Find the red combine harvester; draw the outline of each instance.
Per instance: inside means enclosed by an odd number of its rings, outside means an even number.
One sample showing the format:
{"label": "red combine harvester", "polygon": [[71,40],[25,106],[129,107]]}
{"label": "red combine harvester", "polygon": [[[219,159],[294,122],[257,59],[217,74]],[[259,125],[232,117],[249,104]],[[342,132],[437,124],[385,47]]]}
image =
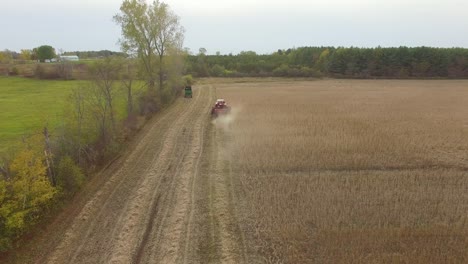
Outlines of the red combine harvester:
{"label": "red combine harvester", "polygon": [[229,114],[230,110],[230,108],[226,103],[224,99],[217,99],[216,103],[215,104],[212,108],[211,113],[212,117],[217,117],[220,115],[222,115]]}

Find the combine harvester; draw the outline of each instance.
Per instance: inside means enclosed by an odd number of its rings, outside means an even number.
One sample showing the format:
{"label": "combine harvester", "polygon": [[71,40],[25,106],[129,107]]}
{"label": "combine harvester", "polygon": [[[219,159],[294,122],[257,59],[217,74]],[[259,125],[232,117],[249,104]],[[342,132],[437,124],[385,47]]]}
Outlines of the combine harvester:
{"label": "combine harvester", "polygon": [[212,107],[211,114],[212,117],[215,118],[219,116],[225,115],[230,113],[231,108],[227,105],[224,99],[217,99],[215,105]]}

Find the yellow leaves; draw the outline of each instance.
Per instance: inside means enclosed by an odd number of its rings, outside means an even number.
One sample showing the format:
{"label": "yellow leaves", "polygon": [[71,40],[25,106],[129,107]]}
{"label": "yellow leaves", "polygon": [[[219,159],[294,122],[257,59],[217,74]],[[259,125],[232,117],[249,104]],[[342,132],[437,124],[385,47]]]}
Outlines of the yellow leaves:
{"label": "yellow leaves", "polygon": [[326,50],[322,51],[319,57],[319,61],[323,61],[327,59],[330,53],[329,49],[324,49]]}
{"label": "yellow leaves", "polygon": [[44,158],[30,150],[24,150],[18,154],[11,164],[11,170],[15,175],[12,185],[14,193],[18,202],[22,203],[22,209],[40,206],[52,199],[56,192],[55,188],[50,183],[47,178],[46,172],[47,168],[44,164],[43,159]]}
{"label": "yellow leaves", "polygon": [[19,153],[12,163],[10,169],[15,173],[17,178],[21,178],[21,180],[34,180],[40,178],[41,175],[45,175],[46,171],[46,167],[43,163],[41,159],[37,157],[37,155],[31,150],[26,150]]}
{"label": "yellow leaves", "polygon": [[12,58],[11,52],[7,50],[3,51],[0,51],[0,62],[7,62],[11,60]]}
{"label": "yellow leaves", "polygon": [[20,211],[12,213],[6,220],[6,222],[5,226],[7,230],[20,230],[26,227],[25,219],[25,215],[26,216],[28,212],[27,210],[25,211]]}
{"label": "yellow leaves", "polygon": [[0,235],[4,237],[3,241],[0,241],[0,251],[9,245],[10,238],[14,237],[21,233],[33,224],[44,208],[51,204],[57,191],[50,183],[46,173],[47,169],[44,163],[44,156],[41,152],[27,149],[18,153],[12,162],[10,168],[13,176],[7,181],[0,178]]}
{"label": "yellow leaves", "polygon": [[26,49],[22,49],[20,55],[21,59],[24,60],[31,60],[32,56],[32,50]]}

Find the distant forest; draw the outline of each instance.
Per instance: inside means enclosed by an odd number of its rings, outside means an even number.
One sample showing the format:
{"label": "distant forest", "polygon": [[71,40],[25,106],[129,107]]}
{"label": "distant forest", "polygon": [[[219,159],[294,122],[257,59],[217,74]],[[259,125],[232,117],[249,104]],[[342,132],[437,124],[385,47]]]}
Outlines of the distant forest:
{"label": "distant forest", "polygon": [[[397,79],[446,78],[468,78],[468,48],[443,48],[421,47],[376,48],[336,47],[301,47],[285,50],[279,50],[271,54],[258,54],[253,51],[244,51],[237,54],[223,55],[219,53],[215,55],[208,55],[205,49],[201,48],[198,54],[187,54],[184,73],[197,77],[311,77],[356,78],[393,78]],[[63,55],[77,55],[81,60],[86,59],[92,60],[111,56],[130,57],[125,53],[106,50],[99,51],[82,51],[64,52]],[[6,50],[0,52],[0,66],[8,66],[12,61],[25,61],[24,54]],[[32,60],[30,54],[27,59]],[[6,67],[11,71],[10,67]]]}
{"label": "distant forest", "polygon": [[265,77],[269,76],[286,77],[321,77],[326,76],[340,78],[459,78],[468,78],[468,49],[462,48],[401,47],[395,48],[378,48],[308,47],[302,47],[286,50],[280,50],[268,55],[259,55],[252,51],[245,51],[235,55],[207,55],[205,49],[200,49],[199,55],[192,55],[188,56],[186,71],[196,77],[204,77],[208,76],[219,77]]}
{"label": "distant forest", "polygon": [[80,51],[64,52],[63,55],[75,55],[79,57],[81,59],[90,59],[107,57],[112,56],[117,56],[126,57],[126,54],[122,52],[118,52],[107,50],[102,50],[98,51]]}

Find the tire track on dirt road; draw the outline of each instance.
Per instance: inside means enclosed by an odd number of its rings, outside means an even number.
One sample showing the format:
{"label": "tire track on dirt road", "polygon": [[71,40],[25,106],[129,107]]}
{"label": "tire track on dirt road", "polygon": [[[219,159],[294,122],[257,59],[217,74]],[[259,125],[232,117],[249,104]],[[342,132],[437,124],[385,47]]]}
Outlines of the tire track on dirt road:
{"label": "tire track on dirt road", "polygon": [[[187,152],[187,147],[193,128],[191,121],[193,115],[198,113],[199,105],[204,103],[205,91],[202,90],[197,92],[197,96],[193,101],[192,107],[184,113],[183,118],[177,119],[171,129],[175,130],[169,132],[165,144],[165,148],[169,152],[163,153],[153,166],[154,175],[147,177],[140,187],[135,193],[135,197],[130,204],[128,213],[126,213],[123,222],[127,224],[124,229],[118,233],[114,249],[108,258],[108,262],[115,263],[122,263],[139,262],[144,254],[143,248],[149,239],[149,234],[152,229],[151,223],[153,223],[157,217],[158,210],[164,202],[164,196],[173,192],[169,189],[165,188],[168,182],[174,182],[177,177],[179,171],[184,157]],[[141,203],[150,205],[140,210],[132,209],[138,207]],[[139,223],[137,219],[146,219],[143,223]]]}
{"label": "tire track on dirt road", "polygon": [[192,230],[192,223],[194,216],[195,211],[196,193],[196,185],[197,177],[200,171],[201,158],[202,156],[204,143],[203,145],[204,130],[201,126],[201,132],[199,136],[201,144],[200,145],[201,149],[199,151],[195,166],[195,170],[192,177],[190,185],[190,191],[191,195],[190,200],[190,210],[187,222],[185,240],[184,259],[183,264],[187,264],[189,259],[188,256],[190,252],[190,246]]}
{"label": "tire track on dirt road", "polygon": [[[181,100],[160,119],[155,122],[138,144],[126,158],[121,168],[111,176],[109,180],[84,207],[69,229],[61,243],[49,259],[49,263],[98,263],[107,262],[115,250],[124,250],[115,246],[117,242],[115,235],[130,230],[136,226],[140,227],[147,220],[144,216],[151,204],[145,204],[149,200],[142,197],[147,197],[147,193],[136,193],[140,196],[134,194],[136,190],[141,190],[141,184],[147,184],[149,178],[158,178],[158,172],[163,168],[151,166],[159,159],[165,159],[159,163],[171,166],[168,160],[169,154],[177,147],[175,135],[179,129],[183,129],[182,125],[187,119],[195,104],[200,98],[199,90],[193,100]],[[130,218],[131,223],[127,222],[128,218],[129,204],[135,198],[144,203],[135,205],[132,212],[134,218]],[[125,249],[130,251],[135,245],[129,245]],[[188,111],[186,104],[190,105]]]}
{"label": "tire track on dirt road", "polygon": [[[186,112],[184,117],[177,120],[173,126],[174,130],[169,133],[166,142],[166,146],[173,145],[177,146],[172,153],[170,160],[161,159],[157,161],[153,167],[153,171],[161,173],[155,177],[147,177],[145,182],[141,185],[141,187],[136,193],[137,198],[133,199],[131,208],[140,204],[151,204],[150,210],[139,210],[140,216],[137,217],[133,214],[127,214],[127,217],[122,221],[125,223],[133,223],[133,218],[143,218],[146,214],[149,218],[145,222],[146,229],[140,229],[140,235],[135,235],[140,225],[130,226],[118,235],[116,249],[108,260],[113,263],[116,262],[123,263],[132,262],[137,263],[141,261],[145,253],[144,248],[148,241],[159,212],[159,208],[163,207],[165,198],[168,195],[174,194],[179,190],[173,190],[170,188],[166,188],[168,184],[172,187],[176,180],[185,157],[189,151],[188,146],[194,127],[192,123],[193,116],[198,114],[200,105],[204,104],[205,90],[198,91],[191,108]],[[129,246],[129,241],[134,241],[134,244],[139,245],[132,252],[132,257],[123,250]],[[169,163],[171,164],[164,173],[165,167]],[[144,194],[145,199],[140,198],[140,194]],[[155,188],[147,188],[152,185]]]}
{"label": "tire track on dirt road", "polygon": [[187,149],[183,154],[183,161],[180,168],[171,180],[165,186],[165,192],[161,198],[159,205],[160,209],[152,228],[152,233],[148,242],[144,250],[144,257],[139,261],[142,263],[153,263],[156,259],[160,263],[182,263],[187,259],[191,259],[185,246],[190,243],[190,236],[187,236],[192,221],[190,216],[196,213],[195,207],[191,201],[194,196],[193,182],[197,180],[198,173],[199,161],[203,151],[203,134],[204,128],[208,123],[209,118],[206,114],[210,106],[210,101],[212,90],[210,87],[203,87],[202,91],[208,92],[208,96],[202,96],[206,100],[197,107],[199,111],[194,114],[187,133],[190,134],[190,139],[186,143]]}

